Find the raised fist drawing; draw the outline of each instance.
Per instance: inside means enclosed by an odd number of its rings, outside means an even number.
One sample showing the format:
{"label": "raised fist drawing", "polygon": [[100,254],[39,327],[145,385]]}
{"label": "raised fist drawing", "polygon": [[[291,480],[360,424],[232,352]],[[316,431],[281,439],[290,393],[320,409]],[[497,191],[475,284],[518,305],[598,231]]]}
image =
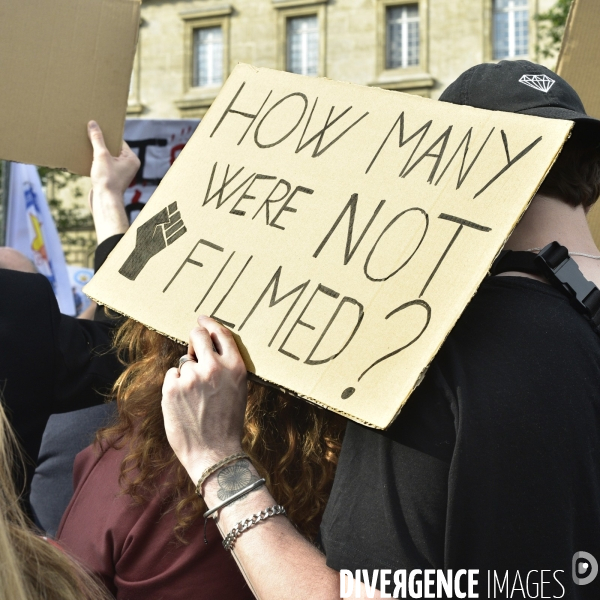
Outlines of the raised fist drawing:
{"label": "raised fist drawing", "polygon": [[173,243],[187,231],[180,214],[177,209],[177,202],[174,202],[137,228],[136,245],[132,252],[119,270],[122,275],[131,280],[135,279],[151,258]]}

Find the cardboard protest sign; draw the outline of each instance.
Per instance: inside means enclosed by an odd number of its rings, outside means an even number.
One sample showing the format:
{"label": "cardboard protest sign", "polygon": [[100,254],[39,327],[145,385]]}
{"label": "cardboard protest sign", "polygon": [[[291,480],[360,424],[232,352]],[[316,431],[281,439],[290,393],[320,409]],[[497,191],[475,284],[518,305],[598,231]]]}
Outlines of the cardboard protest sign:
{"label": "cardboard protest sign", "polygon": [[568,82],[578,93],[585,107],[587,114],[600,119],[600,73],[598,67],[600,60],[600,41],[597,34],[600,29],[600,12],[597,0],[574,0],[571,6],[557,64],[556,72]]}
{"label": "cardboard protest sign", "polygon": [[[600,72],[598,68],[600,61],[600,40],[598,36],[600,29],[600,12],[597,0],[574,0],[571,7],[562,43],[557,66],[557,73],[570,83],[581,97],[587,113],[592,116],[600,119]],[[596,245],[600,245],[600,204],[596,204],[588,214],[588,222],[594,238]]]}
{"label": "cardboard protest sign", "polygon": [[561,148],[572,123],[447,104],[404,94],[239,65],[138,219],[84,291],[93,299],[185,343],[199,313],[214,316],[234,332],[249,370],[257,376],[370,426],[384,428],[393,420],[477,288]]}
{"label": "cardboard protest sign", "polygon": [[1,0],[0,5],[0,151],[0,158],[13,161],[67,169],[79,175],[89,175],[92,159],[92,149],[87,137],[87,122],[93,118],[101,125],[109,151],[116,156],[120,151],[140,15],[140,0],[57,0],[45,2],[37,0]]}
{"label": "cardboard protest sign", "polygon": [[125,201],[126,209],[130,218],[130,222],[134,220],[154,192],[156,188],[196,129],[200,121],[196,119],[185,120],[181,119],[128,119],[125,123],[124,139],[140,159],[140,167],[137,174],[125,194]]}

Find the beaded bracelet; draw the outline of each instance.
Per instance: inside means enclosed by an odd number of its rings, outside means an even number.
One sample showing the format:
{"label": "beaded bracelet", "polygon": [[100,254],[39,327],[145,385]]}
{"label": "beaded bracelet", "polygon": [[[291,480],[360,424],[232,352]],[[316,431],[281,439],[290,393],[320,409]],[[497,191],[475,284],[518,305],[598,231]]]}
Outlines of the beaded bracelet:
{"label": "beaded bracelet", "polygon": [[270,517],[282,514],[283,515],[287,515],[284,507],[280,505],[274,505],[239,522],[235,526],[227,535],[222,542],[224,548],[228,551],[232,550],[236,540],[241,534],[261,521],[263,521]]}
{"label": "beaded bracelet", "polygon": [[249,458],[247,454],[243,452],[235,454],[229,456],[207,468],[202,474],[196,486],[196,493],[198,496],[202,496],[201,488],[207,478],[221,468],[231,463],[245,458]]}

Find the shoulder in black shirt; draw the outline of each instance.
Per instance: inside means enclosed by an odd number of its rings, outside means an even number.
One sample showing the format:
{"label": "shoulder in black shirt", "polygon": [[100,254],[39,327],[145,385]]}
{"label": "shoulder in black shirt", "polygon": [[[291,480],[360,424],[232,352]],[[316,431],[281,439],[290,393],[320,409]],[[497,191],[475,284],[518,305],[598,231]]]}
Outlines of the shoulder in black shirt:
{"label": "shoulder in black shirt", "polygon": [[[320,531],[329,566],[336,569],[480,569],[484,580],[488,571],[528,574],[530,570],[563,570],[560,579],[566,590],[565,598],[600,598],[600,577],[589,586],[575,586],[570,573],[574,552],[587,551],[600,560],[600,338],[561,293],[544,283],[527,278],[501,276],[486,279],[431,364],[426,376],[388,431],[377,431],[351,422],[348,426],[334,485]],[[561,596],[561,587],[546,586],[546,594]]]}

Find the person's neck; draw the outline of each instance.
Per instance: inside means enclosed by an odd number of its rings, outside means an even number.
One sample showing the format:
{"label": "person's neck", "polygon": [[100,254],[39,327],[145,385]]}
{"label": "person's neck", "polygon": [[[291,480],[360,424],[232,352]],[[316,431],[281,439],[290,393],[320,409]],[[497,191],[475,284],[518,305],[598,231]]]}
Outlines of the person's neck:
{"label": "person's neck", "polygon": [[[529,250],[535,248],[542,248],[555,240],[572,252],[586,253],[596,256],[600,255],[600,251],[594,241],[588,226],[585,212],[582,206],[573,207],[559,199],[537,194],[512,234],[507,241],[504,248],[508,250]],[[597,286],[600,282],[600,261],[582,257],[574,256],[582,271],[587,278],[593,280]]]}

